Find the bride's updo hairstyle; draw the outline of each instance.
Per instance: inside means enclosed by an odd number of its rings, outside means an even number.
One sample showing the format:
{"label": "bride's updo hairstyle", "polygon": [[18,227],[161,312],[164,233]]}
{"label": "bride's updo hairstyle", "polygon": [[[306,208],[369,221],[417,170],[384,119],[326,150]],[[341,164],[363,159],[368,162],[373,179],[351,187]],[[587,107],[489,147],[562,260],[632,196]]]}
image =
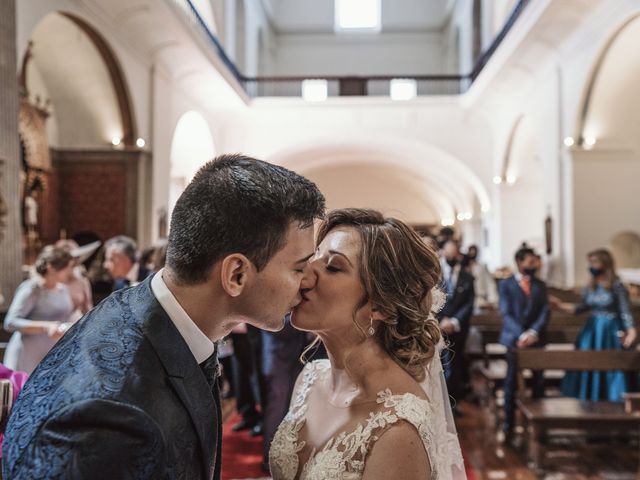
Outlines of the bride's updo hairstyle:
{"label": "bride's updo hairstyle", "polygon": [[[349,208],[335,210],[329,213],[319,228],[317,244],[321,242],[329,232],[338,227],[351,227],[360,234],[361,248],[358,259],[361,283],[366,293],[357,306],[356,311],[370,301],[374,309],[382,314],[384,320],[376,323],[375,337],[391,358],[417,380],[423,381],[426,366],[433,356],[441,336],[439,325],[433,313],[438,306],[434,305],[434,298],[441,298],[441,293],[437,287],[441,277],[441,267],[436,253],[422,241],[419,235],[410,227],[396,218],[386,218],[378,211],[366,209]],[[368,335],[355,321],[354,311],[354,323],[363,334]]]}

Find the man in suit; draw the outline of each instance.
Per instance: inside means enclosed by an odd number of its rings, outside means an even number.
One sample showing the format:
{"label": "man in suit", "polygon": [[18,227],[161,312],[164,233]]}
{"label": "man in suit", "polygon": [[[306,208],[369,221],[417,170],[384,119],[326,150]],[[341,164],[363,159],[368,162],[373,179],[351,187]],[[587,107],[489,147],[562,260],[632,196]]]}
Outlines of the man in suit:
{"label": "man in suit", "polygon": [[[455,401],[460,401],[464,395],[466,372],[467,365],[465,361],[464,348],[470,325],[470,320],[475,300],[474,281],[473,276],[461,266],[459,246],[455,240],[447,240],[443,247],[442,258],[443,283],[447,296],[446,303],[437,316],[439,320],[441,329],[448,343],[448,348],[443,351],[443,367],[449,393]],[[455,404],[453,408],[455,414],[462,414]]]}
{"label": "man in suit", "polygon": [[105,257],[103,266],[110,274],[113,279],[113,292],[136,284],[140,281],[139,276],[137,258],[137,246],[135,241],[131,238],[123,235],[119,235],[108,240],[105,244]]}
{"label": "man in suit", "polygon": [[[536,277],[537,263],[536,253],[531,249],[525,246],[516,251],[515,258],[517,269],[515,275],[500,282],[499,287],[499,304],[503,322],[503,326],[499,342],[508,349],[506,356],[507,362],[507,373],[504,384],[504,420],[503,429],[507,442],[512,438],[514,426],[517,365],[517,359],[514,349],[521,348],[542,347],[545,342],[545,331],[550,315],[550,310],[548,302],[546,284]],[[541,373],[535,373],[533,381],[533,396],[542,396],[544,387]]]}
{"label": "man in suit", "polygon": [[221,419],[215,342],[226,336],[235,325],[245,322],[267,330],[281,330],[285,314],[300,302],[299,290],[303,269],[314,250],[313,221],[324,214],[324,198],[313,183],[287,169],[239,155],[222,155],[202,167],[176,203],[171,222],[166,267],[137,286],[115,292],[73,326],[36,369],[13,408],[5,434],[3,453],[3,477],[14,479],[219,479],[220,471]]}

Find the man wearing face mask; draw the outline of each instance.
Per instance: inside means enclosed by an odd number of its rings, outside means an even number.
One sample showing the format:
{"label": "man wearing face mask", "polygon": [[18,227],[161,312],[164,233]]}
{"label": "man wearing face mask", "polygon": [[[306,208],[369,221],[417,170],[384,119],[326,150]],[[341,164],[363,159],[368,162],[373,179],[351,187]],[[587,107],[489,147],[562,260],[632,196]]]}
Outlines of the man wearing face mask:
{"label": "man wearing face mask", "polygon": [[[443,279],[443,288],[447,296],[446,303],[437,316],[440,322],[440,327],[446,338],[449,348],[444,350],[442,361],[449,394],[457,401],[462,400],[464,393],[464,383],[467,365],[465,361],[464,348],[468,334],[475,298],[474,280],[472,275],[461,266],[459,246],[454,240],[448,240],[443,247],[443,259],[442,263]],[[461,413],[455,404],[453,408],[455,415]]]}
{"label": "man wearing face mask", "polygon": [[[502,281],[499,285],[499,304],[503,322],[503,326],[499,342],[508,349],[506,356],[507,364],[507,372],[504,384],[504,409],[505,417],[503,427],[506,439],[511,440],[514,424],[517,363],[517,359],[514,348],[521,348],[542,347],[545,342],[545,332],[550,314],[546,285],[542,280],[536,278],[538,260],[534,251],[530,248],[523,246],[515,253],[515,259],[517,266],[517,271],[513,276]],[[533,397],[541,397],[544,392],[543,378],[540,372],[535,372],[533,382]]]}

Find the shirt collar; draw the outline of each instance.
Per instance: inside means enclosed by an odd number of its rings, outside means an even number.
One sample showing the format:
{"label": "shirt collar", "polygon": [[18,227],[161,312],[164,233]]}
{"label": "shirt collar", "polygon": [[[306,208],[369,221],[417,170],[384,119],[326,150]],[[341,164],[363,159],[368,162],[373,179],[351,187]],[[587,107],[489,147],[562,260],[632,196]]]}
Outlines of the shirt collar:
{"label": "shirt collar", "polygon": [[182,307],[167,286],[162,277],[164,268],[154,275],[151,281],[151,288],[158,301],[166,312],[187,344],[190,350],[198,363],[202,363],[214,353],[215,348],[214,344],[197,326]]}

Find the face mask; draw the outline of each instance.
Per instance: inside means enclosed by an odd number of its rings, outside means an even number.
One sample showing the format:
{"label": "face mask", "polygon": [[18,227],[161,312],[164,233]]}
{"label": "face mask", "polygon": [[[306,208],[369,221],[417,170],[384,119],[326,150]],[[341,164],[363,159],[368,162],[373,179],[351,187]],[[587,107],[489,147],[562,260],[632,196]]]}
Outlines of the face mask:
{"label": "face mask", "polygon": [[528,268],[523,270],[525,274],[526,275],[530,277],[536,276],[535,275],[538,269],[534,268]]}
{"label": "face mask", "polygon": [[447,259],[446,261],[449,266],[453,268],[457,263],[457,259],[453,258],[454,259]]}
{"label": "face mask", "polygon": [[593,267],[589,267],[589,271],[591,275],[595,277],[599,276],[603,273],[603,269]]}

